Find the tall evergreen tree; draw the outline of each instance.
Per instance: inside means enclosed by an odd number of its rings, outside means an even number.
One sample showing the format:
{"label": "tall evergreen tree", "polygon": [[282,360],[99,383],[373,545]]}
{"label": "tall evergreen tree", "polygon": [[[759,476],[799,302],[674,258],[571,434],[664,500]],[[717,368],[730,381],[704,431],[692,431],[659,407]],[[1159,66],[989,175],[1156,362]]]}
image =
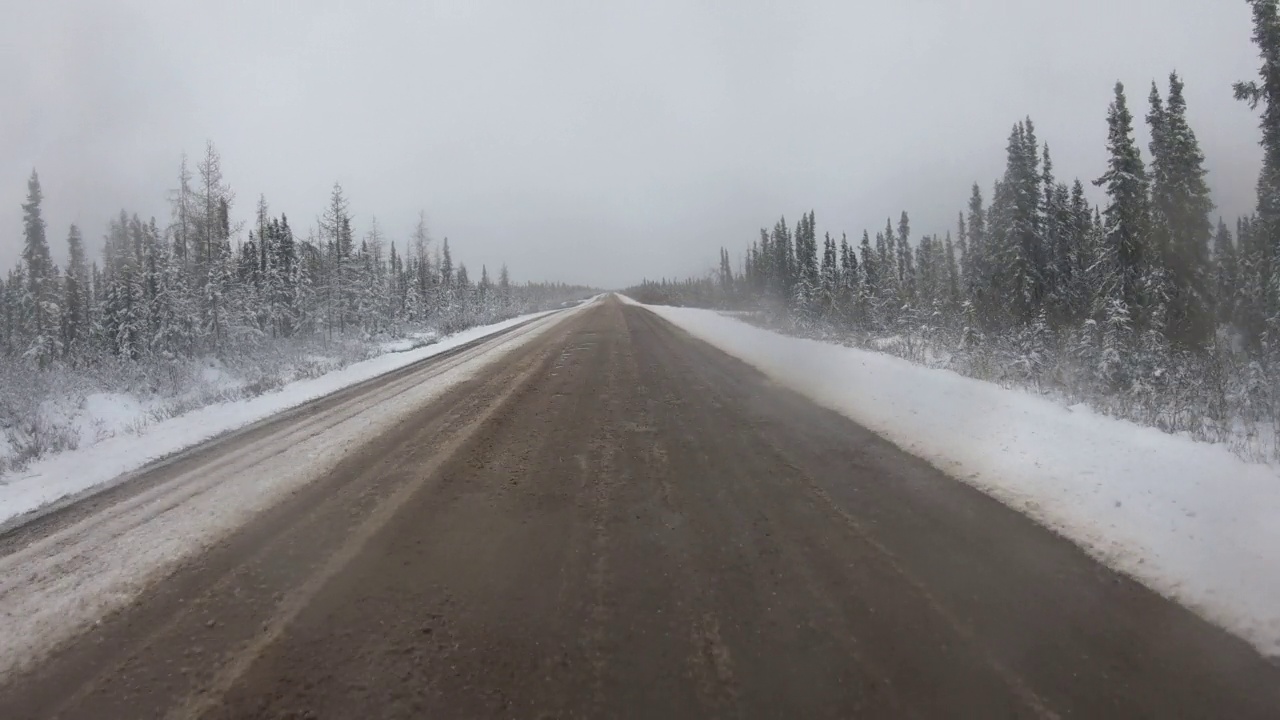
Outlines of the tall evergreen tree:
{"label": "tall evergreen tree", "polygon": [[282,214],[278,222],[273,220],[271,230],[274,237],[272,244],[273,256],[269,280],[273,323],[277,334],[289,337],[297,330],[302,313],[300,287],[302,279],[296,243],[286,215]]}
{"label": "tall evergreen tree", "polygon": [[876,243],[877,258],[876,264],[880,274],[878,302],[881,312],[885,315],[884,320],[896,319],[897,312],[902,307],[903,299],[901,276],[902,269],[897,246],[896,234],[893,229],[891,218],[887,218],[884,231],[877,234]]}
{"label": "tall evergreen tree", "polygon": [[1238,285],[1235,297],[1236,329],[1240,331],[1248,347],[1255,351],[1262,348],[1268,317],[1268,291],[1270,283],[1272,262],[1265,229],[1260,221],[1252,217],[1238,219],[1236,236],[1237,240]]}
{"label": "tall evergreen tree", "polygon": [[1134,138],[1132,116],[1128,109],[1122,82],[1115,85],[1115,98],[1108,111],[1108,170],[1094,184],[1105,188],[1110,201],[1103,213],[1105,220],[1103,257],[1110,265],[1101,281],[1117,285],[1114,289],[1107,287],[1099,288],[1099,297],[1105,297],[1104,312],[1123,313],[1126,319],[1125,326],[1141,327],[1141,321],[1133,323],[1135,313],[1143,307],[1143,276],[1149,260],[1147,247],[1149,228],[1148,180],[1144,164]]}
{"label": "tall evergreen tree", "polygon": [[504,262],[500,269],[498,285],[498,291],[502,309],[504,313],[509,309],[512,299],[512,288],[509,271],[507,266]]}
{"label": "tall evergreen tree", "polygon": [[794,269],[796,265],[793,241],[784,216],[776,223],[770,238],[770,244],[773,254],[770,268],[773,276],[775,292],[778,300],[784,303],[791,297],[795,284],[795,278]]}
{"label": "tall evergreen tree", "polygon": [[[915,262],[910,237],[910,222],[907,212],[903,211],[900,216],[897,232],[896,250],[898,274],[899,292],[899,302],[906,303],[912,302],[915,298]],[[887,233],[892,239],[892,235],[887,228]]]}
{"label": "tall evergreen tree", "polygon": [[1078,179],[1072,184],[1069,203],[1069,222],[1064,234],[1063,261],[1065,265],[1065,274],[1059,278],[1063,299],[1067,314],[1063,321],[1073,327],[1084,321],[1090,313],[1092,298],[1091,272],[1096,252],[1094,244],[1094,211],[1086,197],[1083,183]]}
{"label": "tall evergreen tree", "polygon": [[980,186],[975,181],[971,190],[966,227],[967,231],[967,251],[963,257],[962,274],[964,278],[964,295],[972,305],[978,318],[984,322],[991,316],[994,300],[990,283],[990,256],[986,231],[986,211]]}
{"label": "tall evergreen tree", "polygon": [[859,247],[864,284],[872,294],[879,285],[879,274],[877,256],[871,245],[869,234],[865,229]]}
{"label": "tall evergreen tree", "polygon": [[1169,340],[1190,347],[1202,347],[1212,334],[1211,291],[1209,244],[1212,234],[1211,214],[1213,205],[1205,178],[1204,157],[1195,134],[1187,123],[1182,80],[1174,72],[1169,79],[1169,94],[1167,104],[1161,101],[1158,89],[1153,83],[1148,119],[1151,129],[1151,231],[1152,261],[1161,263],[1167,283],[1168,310],[1166,327],[1161,329]]}
{"label": "tall evergreen tree", "polygon": [[1225,222],[1220,219],[1215,237],[1213,257],[1214,263],[1214,290],[1213,295],[1216,299],[1216,318],[1219,323],[1229,325],[1235,322],[1236,295],[1240,284],[1239,269],[1235,245],[1230,231]]}
{"label": "tall evergreen tree", "polygon": [[89,339],[90,327],[89,306],[92,301],[89,284],[89,272],[82,235],[78,227],[72,224],[68,234],[69,265],[65,279],[64,302],[62,321],[62,339],[64,355],[74,358],[83,352]]}
{"label": "tall evergreen tree", "polygon": [[988,226],[989,237],[987,245],[992,291],[1006,300],[1005,312],[1016,322],[1029,323],[1039,312],[1044,290],[1042,240],[1040,233],[1041,177],[1039,170],[1039,150],[1030,119],[1015,124],[1011,132],[1006,151],[1006,170],[993,197]]}
{"label": "tall evergreen tree", "polygon": [[0,279],[0,357],[7,357],[17,354],[17,327],[19,320],[18,303],[19,287],[24,283],[16,276],[20,271],[21,265],[9,271],[6,278]]}
{"label": "tall evergreen tree", "polygon": [[953,312],[960,301],[960,276],[956,250],[951,234],[948,231],[945,241],[946,285],[946,299]]}
{"label": "tall evergreen tree", "polygon": [[440,272],[441,282],[445,288],[451,287],[455,280],[454,271],[448,237],[443,240],[442,258],[440,264]]}
{"label": "tall evergreen tree", "polygon": [[1073,222],[1070,204],[1070,191],[1066,185],[1058,182],[1053,173],[1053,166],[1049,146],[1044,144],[1042,159],[1042,196],[1040,213],[1041,217],[1041,265],[1039,273],[1043,286],[1044,315],[1049,325],[1058,326],[1069,324],[1072,318],[1069,294],[1072,270],[1071,261],[1071,238]]}
{"label": "tall evergreen tree", "polygon": [[850,244],[846,236],[842,234],[839,251],[840,274],[838,300],[844,315],[844,319],[859,322],[863,320],[858,306],[861,292],[861,285],[857,253]]}
{"label": "tall evergreen tree", "polygon": [[59,287],[46,236],[46,227],[41,208],[43,195],[37,173],[33,170],[28,182],[27,200],[23,205],[24,244],[22,255],[26,268],[27,293],[20,307],[24,307],[26,348],[23,355],[43,368],[61,354],[61,337],[59,325],[61,314],[58,304]]}
{"label": "tall evergreen tree", "polygon": [[[1247,252],[1243,236],[1239,237],[1243,260],[1250,264],[1264,288],[1257,289],[1265,294],[1260,300],[1265,322],[1270,319],[1274,334],[1280,334],[1280,289],[1275,287],[1280,274],[1275,271],[1280,259],[1280,4],[1275,0],[1247,0],[1252,8],[1254,25],[1253,40],[1259,51],[1261,62],[1258,80],[1235,83],[1235,97],[1248,103],[1253,110],[1262,109],[1260,124],[1262,131],[1263,162],[1257,185],[1257,214],[1250,230],[1251,248],[1256,237],[1258,252]],[[1249,340],[1255,345],[1260,341],[1263,328],[1246,323]]]}
{"label": "tall evergreen tree", "polygon": [[729,254],[726,248],[720,247],[719,280],[722,290],[727,294],[732,290],[733,282],[732,268],[730,262]]}
{"label": "tall evergreen tree", "polygon": [[840,302],[841,288],[841,271],[838,259],[837,243],[827,232],[824,236],[822,260],[820,270],[820,280],[819,311],[828,318],[833,317]]}

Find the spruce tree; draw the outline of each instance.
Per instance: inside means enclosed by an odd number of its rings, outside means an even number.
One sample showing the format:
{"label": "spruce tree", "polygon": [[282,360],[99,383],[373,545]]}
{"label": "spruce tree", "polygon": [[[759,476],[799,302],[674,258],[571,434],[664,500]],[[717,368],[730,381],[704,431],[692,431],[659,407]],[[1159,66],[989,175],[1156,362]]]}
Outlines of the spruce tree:
{"label": "spruce tree", "polygon": [[824,236],[823,251],[820,275],[821,299],[821,310],[828,320],[834,319],[835,312],[840,299],[841,270],[838,261],[837,243],[827,232]]}
{"label": "spruce tree", "polygon": [[1057,182],[1053,174],[1053,166],[1048,144],[1043,146],[1042,167],[1041,238],[1041,256],[1040,274],[1043,285],[1043,316],[1051,329],[1071,324],[1072,316],[1069,297],[1072,270],[1071,263],[1071,247],[1073,219],[1070,204],[1070,191],[1065,184]]}
{"label": "spruce tree", "polygon": [[159,314],[158,327],[153,340],[153,347],[166,358],[178,356],[189,357],[195,353],[198,338],[199,314],[185,260],[178,253],[177,233],[171,233],[173,242],[172,249],[162,254],[161,285],[157,305]]}
{"label": "spruce tree", "polygon": [[856,313],[856,306],[861,287],[857,254],[848,241],[847,236],[842,234],[840,245],[840,275],[838,295],[838,301],[845,320],[856,322],[860,321]]}
{"label": "spruce tree", "polygon": [[1215,236],[1213,257],[1214,265],[1214,288],[1213,296],[1216,301],[1215,313],[1218,323],[1229,325],[1235,322],[1236,295],[1240,282],[1236,248],[1230,231],[1223,220],[1219,219],[1217,231]]}
{"label": "spruce tree", "polygon": [[1083,183],[1076,178],[1071,189],[1068,206],[1069,222],[1064,232],[1063,261],[1067,272],[1060,280],[1063,286],[1062,293],[1067,314],[1063,321],[1073,327],[1085,320],[1090,313],[1092,288],[1090,280],[1090,273],[1096,250],[1094,246],[1094,211],[1087,200]]}
{"label": "spruce tree", "polygon": [[901,277],[902,271],[902,261],[899,257],[896,236],[892,226],[892,219],[887,217],[884,232],[877,235],[876,245],[877,249],[877,266],[880,271],[880,288],[879,303],[886,322],[896,321],[898,312],[903,304],[903,297]]}
{"label": "spruce tree", "polygon": [[265,283],[268,273],[269,261],[273,253],[271,245],[272,239],[269,232],[269,208],[264,194],[260,194],[256,212],[256,220],[258,235],[258,272],[257,276],[259,283]]}
{"label": "spruce tree", "polygon": [[171,309],[166,306],[171,297],[165,290],[165,271],[169,263],[169,253],[158,228],[156,221],[153,217],[147,224],[142,227],[143,241],[142,276],[148,344],[153,351],[164,351],[164,338],[169,334],[167,327],[161,327],[171,318]]}
{"label": "spruce tree", "polygon": [[879,286],[879,277],[877,255],[871,244],[868,231],[864,230],[860,244],[861,264],[864,283],[868,290],[873,291]]}
{"label": "spruce tree", "polygon": [[946,299],[949,306],[954,312],[960,301],[960,275],[955,244],[953,242],[952,236],[949,231],[945,240],[946,286]]}
{"label": "spruce tree", "polygon": [[68,234],[69,263],[65,280],[64,302],[62,324],[63,351],[66,356],[76,359],[84,350],[89,338],[89,304],[91,300],[89,284],[89,271],[82,236],[78,227],[72,224]]}
{"label": "spruce tree", "polygon": [[[452,286],[455,280],[451,253],[447,236],[443,242],[442,259],[440,265],[440,271],[441,283],[447,288]],[[466,279],[464,277],[459,279]]]}
{"label": "spruce tree", "polygon": [[915,291],[915,300],[921,308],[927,308],[933,306],[939,298],[937,291],[940,266],[934,263],[935,257],[934,247],[936,243],[936,237],[929,235],[925,235],[920,240],[915,262],[917,279]]}
{"label": "spruce tree", "polygon": [[1169,305],[1164,333],[1169,340],[1186,347],[1203,347],[1212,334],[1209,244],[1212,234],[1211,214],[1213,205],[1205,178],[1204,157],[1195,134],[1187,123],[1182,80],[1174,72],[1169,79],[1168,104],[1162,103],[1158,90],[1153,83],[1149,119],[1151,130],[1151,232],[1152,262],[1162,265]]}
{"label": "spruce tree", "polygon": [[773,275],[775,296],[779,302],[785,304],[789,299],[795,285],[794,269],[796,265],[793,241],[784,216],[774,226],[770,239],[773,256],[771,264],[771,270]]}
{"label": "spruce tree", "polygon": [[966,226],[967,234],[967,251],[963,256],[962,274],[964,279],[964,294],[968,302],[972,303],[974,311],[978,318],[985,323],[990,314],[991,300],[990,272],[989,268],[986,229],[986,212],[980,186],[975,182],[972,186]]}
{"label": "spruce tree", "polygon": [[507,266],[504,262],[500,269],[498,285],[498,290],[503,314],[511,312],[512,294],[512,289],[509,272]]}
{"label": "spruce tree", "polygon": [[455,322],[466,324],[470,322],[472,310],[472,288],[468,271],[464,263],[459,263],[454,279],[454,283],[452,289],[454,297],[454,312]]}
{"label": "spruce tree", "polygon": [[61,354],[59,294],[58,280],[51,258],[41,206],[43,195],[37,173],[33,170],[28,182],[28,193],[26,202],[22,204],[24,232],[24,243],[22,258],[26,266],[27,295],[21,305],[25,308],[26,324],[25,332],[26,348],[23,355],[41,367],[45,367]]}
{"label": "spruce tree", "polygon": [[897,260],[899,287],[899,300],[904,303],[913,301],[915,293],[915,265],[910,238],[910,222],[907,212],[903,211],[900,216],[897,233]]}
{"label": "spruce tree", "polygon": [[1248,348],[1253,351],[1262,350],[1268,317],[1268,295],[1272,263],[1265,230],[1260,220],[1248,217],[1239,219],[1237,223],[1237,233],[1238,285],[1236,293],[1236,326],[1241,332]]}
{"label": "spruce tree", "polygon": [[768,298],[772,290],[772,267],[773,255],[769,230],[761,226],[759,240],[754,244],[758,246],[752,263],[756,281],[755,291],[759,297],[763,299]]}
{"label": "spruce tree", "polygon": [[297,327],[301,309],[298,307],[300,274],[295,240],[286,215],[282,214],[278,221],[273,220],[271,227],[273,256],[270,263],[269,281],[273,324],[277,334],[287,337],[293,334]]}
{"label": "spruce tree", "polygon": [[990,270],[990,283],[992,292],[1005,299],[999,314],[1014,322],[1029,323],[1039,311],[1043,293],[1043,260],[1040,215],[1042,178],[1039,172],[1039,150],[1030,119],[1013,125],[1006,148],[1006,168],[994,194],[989,212],[987,254]]}
{"label": "spruce tree", "polygon": [[1280,227],[1280,13],[1277,0],[1247,0],[1252,7],[1254,24],[1253,42],[1257,45],[1262,62],[1258,80],[1236,83],[1234,87],[1236,98],[1249,103],[1251,109],[1262,108],[1260,125],[1262,130],[1263,164],[1257,186],[1257,231],[1265,235],[1267,246],[1274,248],[1280,235],[1277,231]]}
{"label": "spruce tree", "polygon": [[25,264],[20,263],[9,271],[6,283],[5,300],[6,301],[4,322],[5,342],[8,354],[14,356],[22,356],[27,349],[26,329],[29,291],[25,270]]}
{"label": "spruce tree", "polygon": [[[1108,171],[1094,183],[1106,189],[1109,202],[1103,213],[1105,220],[1105,232],[1102,242],[1107,246],[1103,254],[1114,267],[1107,268],[1111,274],[1108,281],[1117,283],[1116,294],[1108,297],[1107,311],[1117,315],[1123,311],[1126,327],[1143,328],[1141,316],[1134,316],[1143,306],[1143,275],[1149,262],[1149,224],[1148,181],[1145,167],[1134,138],[1132,116],[1127,106],[1123,84],[1118,82],[1115,87],[1115,98],[1108,111]],[[1124,306],[1119,308],[1113,299]]]}
{"label": "spruce tree", "polygon": [[5,358],[16,354],[15,340],[17,317],[17,301],[15,287],[15,277],[16,269],[11,269],[6,278],[0,278],[0,358]]}
{"label": "spruce tree", "polygon": [[804,239],[805,251],[805,260],[802,270],[804,282],[811,296],[816,293],[821,286],[820,267],[816,234],[816,225],[815,214],[812,209],[804,220],[805,235]]}
{"label": "spruce tree", "polygon": [[719,280],[720,285],[723,292],[728,295],[732,288],[733,281],[732,272],[728,250],[722,246],[720,249]]}

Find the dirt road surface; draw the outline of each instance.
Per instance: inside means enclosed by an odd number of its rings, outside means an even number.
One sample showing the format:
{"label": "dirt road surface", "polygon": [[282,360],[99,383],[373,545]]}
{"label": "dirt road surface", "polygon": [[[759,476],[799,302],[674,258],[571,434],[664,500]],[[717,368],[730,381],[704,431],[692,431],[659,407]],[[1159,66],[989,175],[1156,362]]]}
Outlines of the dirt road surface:
{"label": "dirt road surface", "polygon": [[[567,317],[478,375],[348,450],[336,466],[255,515],[89,628],[8,673],[0,687],[0,718],[796,718],[912,717],[1033,718],[1280,718],[1280,671],[1237,640],[1095,562],[1071,545],[1005,507],[640,309],[606,299]],[[217,442],[0,538],[0,562],[105,521],[143,493],[239,462],[237,473],[254,473],[253,446],[296,426],[297,418]],[[429,367],[353,389],[349,395],[398,394]],[[0,623],[16,619],[0,593]]]}

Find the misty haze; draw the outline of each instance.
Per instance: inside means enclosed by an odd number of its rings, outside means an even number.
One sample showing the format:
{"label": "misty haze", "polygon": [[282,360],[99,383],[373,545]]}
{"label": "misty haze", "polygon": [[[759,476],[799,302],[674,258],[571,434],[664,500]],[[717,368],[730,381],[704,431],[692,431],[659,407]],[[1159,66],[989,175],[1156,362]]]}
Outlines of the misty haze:
{"label": "misty haze", "polygon": [[1280,0],[750,2],[188,2],[59,0],[10,7],[0,31],[0,199],[0,430],[0,718],[837,717],[1280,717]]}

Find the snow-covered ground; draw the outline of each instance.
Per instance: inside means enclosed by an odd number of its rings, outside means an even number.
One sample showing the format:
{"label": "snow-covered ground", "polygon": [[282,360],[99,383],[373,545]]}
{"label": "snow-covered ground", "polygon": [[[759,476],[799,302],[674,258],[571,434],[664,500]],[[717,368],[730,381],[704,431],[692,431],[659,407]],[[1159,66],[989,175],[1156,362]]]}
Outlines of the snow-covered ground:
{"label": "snow-covered ground", "polygon": [[[472,328],[427,345],[435,336],[420,336],[384,345],[385,354],[314,378],[291,383],[278,390],[242,400],[214,404],[152,424],[148,405],[132,396],[120,393],[99,393],[88,395],[74,408],[43,408],[48,414],[64,416],[79,434],[78,448],[47,456],[20,470],[0,475],[0,527],[23,515],[70,496],[77,496],[158,459],[306,402],[547,314],[543,312],[522,316],[496,324]],[[209,367],[203,380],[215,385],[233,386],[238,380],[222,374],[217,367]]]}
{"label": "snow-covered ground", "polygon": [[1042,397],[918,365],[888,355],[777,334],[707,310],[645,306],[685,330],[756,367],[771,378],[844,415],[1074,541],[1104,563],[1135,578],[1252,643],[1262,654],[1280,658],[1280,473],[1268,465],[1245,463],[1224,446],[1207,444],[1102,416],[1080,406],[1066,407]]}

